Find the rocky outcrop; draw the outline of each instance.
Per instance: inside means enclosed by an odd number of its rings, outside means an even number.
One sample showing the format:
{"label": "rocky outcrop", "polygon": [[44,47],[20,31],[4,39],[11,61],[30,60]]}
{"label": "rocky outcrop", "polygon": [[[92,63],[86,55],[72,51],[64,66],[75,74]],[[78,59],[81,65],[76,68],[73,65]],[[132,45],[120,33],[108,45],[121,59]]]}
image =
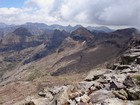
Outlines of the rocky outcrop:
{"label": "rocky outcrop", "polygon": [[135,61],[135,65],[130,64],[127,67],[120,64],[118,64],[114,70],[108,69],[105,70],[105,69],[101,72],[93,73],[91,72],[89,76],[86,77],[84,81],[71,85],[61,86],[56,86],[51,88],[47,88],[47,91],[43,91],[38,93],[38,98],[35,98],[31,100],[29,100],[27,105],[47,105],[45,104],[50,105],[97,105],[95,104],[102,105],[123,105],[127,104],[132,105],[135,103],[135,100],[139,100],[140,98],[140,90],[136,83],[134,78],[132,77],[135,75],[139,74],[140,72],[138,68],[139,68],[139,63],[138,65]]}
{"label": "rocky outcrop", "polygon": [[79,41],[86,41],[87,46],[93,46],[94,42],[94,37],[92,33],[90,31],[83,27],[81,27],[76,30],[72,32],[71,36],[74,40]]}

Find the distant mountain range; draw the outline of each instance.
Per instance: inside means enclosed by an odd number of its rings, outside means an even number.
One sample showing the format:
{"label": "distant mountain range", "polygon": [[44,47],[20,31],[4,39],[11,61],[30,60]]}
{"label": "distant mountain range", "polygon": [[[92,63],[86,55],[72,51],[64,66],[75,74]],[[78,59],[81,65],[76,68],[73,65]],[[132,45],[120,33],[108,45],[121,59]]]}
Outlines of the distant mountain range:
{"label": "distant mountain range", "polygon": [[[91,69],[95,66],[103,63],[118,56],[121,53],[126,50],[134,39],[134,37],[140,38],[140,35],[137,29],[131,28],[114,31],[109,33],[97,30],[99,32],[98,33],[92,30],[96,28],[94,28],[88,27],[91,29],[89,30],[86,28],[78,26],[73,27],[73,30],[75,27],[75,30],[71,32],[64,30],[64,28],[68,30],[72,26],[64,27],[59,25],[56,25],[48,26],[44,24],[40,23],[28,23],[23,25],[17,26],[9,26],[2,24],[3,28],[0,29],[3,30],[9,29],[9,31],[4,34],[0,39],[0,53],[6,53],[3,56],[3,63],[9,62],[11,63],[16,62],[22,62],[23,65],[30,63],[36,62],[46,58],[55,54],[59,57],[63,56],[61,57],[63,58],[53,61],[55,62],[59,62],[59,64],[66,62],[70,62],[74,61],[71,65],[71,63],[62,67],[62,66],[55,68],[57,70],[51,75],[60,75],[66,73],[66,74],[70,72],[73,73],[84,72]],[[3,64],[1,68],[3,72],[4,66]],[[102,27],[106,30],[108,28]],[[57,63],[52,66],[58,65]],[[14,30],[15,31],[11,32],[10,31]],[[62,54],[61,56],[58,54]]]}
{"label": "distant mountain range", "polygon": [[[21,27],[27,28],[33,35],[40,35],[44,34],[45,30],[46,31],[49,33],[50,33],[54,30],[56,29],[60,30],[64,30],[68,32],[71,32],[75,30],[80,27],[84,27],[80,25],[72,26],[71,25],[65,26],[59,25],[57,24],[49,25],[42,23],[33,23],[29,22],[21,25],[8,25],[4,23],[0,23],[0,36],[5,35],[8,33],[13,32],[16,28]],[[86,27],[86,28],[91,31],[107,32],[112,32],[113,30],[109,28],[104,26],[98,27],[93,27],[90,26]]]}

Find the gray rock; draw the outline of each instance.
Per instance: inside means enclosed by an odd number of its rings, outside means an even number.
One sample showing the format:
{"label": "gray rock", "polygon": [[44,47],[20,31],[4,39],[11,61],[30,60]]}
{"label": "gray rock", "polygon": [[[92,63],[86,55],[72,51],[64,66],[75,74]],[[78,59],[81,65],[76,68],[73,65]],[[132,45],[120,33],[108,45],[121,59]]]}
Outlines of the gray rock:
{"label": "gray rock", "polygon": [[[109,99],[106,99],[104,100],[105,101],[100,104],[100,105],[128,105],[127,103],[117,98],[109,98]],[[131,105],[129,104],[129,105]]]}
{"label": "gray rock", "polygon": [[91,81],[99,79],[99,77],[105,73],[107,70],[108,72],[108,69],[98,68],[92,71],[90,71],[90,72],[86,78],[85,77],[85,81]]}
{"label": "gray rock", "polygon": [[69,98],[67,89],[65,89],[58,98],[57,101],[57,105],[67,105],[68,103]]}
{"label": "gray rock", "polygon": [[81,96],[81,102],[86,103],[88,103],[90,101],[90,97],[88,95],[84,94],[85,95]]}
{"label": "gray rock", "polygon": [[140,49],[133,48],[129,50],[131,51],[129,52],[140,52]]}
{"label": "gray rock", "polygon": [[114,90],[124,89],[125,87],[122,83],[114,81],[110,82],[110,89],[112,90],[116,89]]}
{"label": "gray rock", "polygon": [[75,100],[77,103],[80,103],[81,97],[76,97]]}
{"label": "gray rock", "polygon": [[113,97],[115,97],[111,91],[108,91],[104,89],[96,91],[89,95],[91,102],[94,104],[98,103],[102,103],[105,99]]}
{"label": "gray rock", "polygon": [[114,64],[113,69],[114,70],[123,70],[129,68],[131,68],[131,65],[124,65],[118,64]]}
{"label": "gray rock", "polygon": [[139,55],[140,57],[140,52],[136,52],[132,53],[123,55],[122,60],[123,61],[120,63],[125,64],[127,65],[130,64],[135,61],[135,60]]}
{"label": "gray rock", "polygon": [[126,91],[128,95],[129,100],[139,100],[140,98],[140,90],[136,88],[129,88],[131,89],[126,89]]}
{"label": "gray rock", "polygon": [[88,81],[83,81],[78,84],[79,86],[79,90],[81,90],[85,91],[85,92],[89,90],[89,88],[95,84],[95,82],[94,81],[86,82]]}
{"label": "gray rock", "polygon": [[130,68],[126,69],[120,72],[122,73],[129,74],[138,72],[139,71],[135,68],[131,69]]}
{"label": "gray rock", "polygon": [[69,94],[69,99],[76,99],[74,98],[79,97],[83,95],[83,93],[79,91],[72,93]]}
{"label": "gray rock", "polygon": [[60,86],[56,86],[54,87],[49,89],[48,91],[52,93],[54,95],[58,94],[60,92],[66,90],[64,89],[68,87],[67,86],[63,86],[59,87]]}
{"label": "gray rock", "polygon": [[123,83],[126,87],[130,88],[128,87],[134,87],[135,85],[135,84],[131,77],[129,76],[127,76],[124,81]]}
{"label": "gray rock", "polygon": [[53,96],[50,92],[47,92],[45,97],[49,100],[51,101],[54,97]]}

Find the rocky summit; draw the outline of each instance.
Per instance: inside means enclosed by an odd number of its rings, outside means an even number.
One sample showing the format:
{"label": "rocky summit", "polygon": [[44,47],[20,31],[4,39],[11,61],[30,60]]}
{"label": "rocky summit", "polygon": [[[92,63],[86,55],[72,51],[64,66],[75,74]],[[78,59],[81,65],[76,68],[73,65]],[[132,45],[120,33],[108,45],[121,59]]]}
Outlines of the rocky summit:
{"label": "rocky summit", "polygon": [[134,46],[122,55],[118,63],[116,64],[114,63],[112,67],[108,68],[97,68],[97,71],[91,71],[89,74],[83,81],[75,83],[71,85],[67,85],[49,87],[45,87],[34,96],[30,97],[28,97],[20,102],[19,102],[13,105],[18,105],[22,103],[24,105],[139,105],[140,103],[140,68],[139,61],[140,51],[139,46]]}
{"label": "rocky summit", "polygon": [[140,33],[137,29],[133,28],[129,28],[106,32],[102,30],[96,30],[91,27],[87,28],[78,25],[74,27],[70,26],[66,26],[55,25],[49,26],[44,24],[34,23],[27,23],[29,24],[17,25],[13,26],[3,25],[1,27],[2,34],[0,37],[0,104],[3,105],[139,105],[140,103]]}

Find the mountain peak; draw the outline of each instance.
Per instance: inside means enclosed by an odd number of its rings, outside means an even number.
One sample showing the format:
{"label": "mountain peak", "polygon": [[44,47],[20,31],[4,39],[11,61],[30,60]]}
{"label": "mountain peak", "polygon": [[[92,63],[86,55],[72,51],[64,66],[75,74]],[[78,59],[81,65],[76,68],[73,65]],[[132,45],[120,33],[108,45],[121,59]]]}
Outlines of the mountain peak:
{"label": "mountain peak", "polygon": [[72,32],[71,35],[72,38],[77,41],[86,41],[86,42],[88,46],[92,46],[94,38],[93,34],[88,30],[87,29],[83,27],[79,27],[79,28]]}
{"label": "mountain peak", "polygon": [[73,31],[71,36],[73,37],[71,38],[78,39],[76,38],[80,39],[79,38],[82,40],[86,40],[88,38],[93,38],[93,36],[91,32],[85,28],[83,27],[79,27],[79,28],[74,31]]}
{"label": "mountain peak", "polygon": [[19,36],[31,36],[32,35],[28,30],[28,29],[21,27],[20,27],[16,29],[13,33]]}

